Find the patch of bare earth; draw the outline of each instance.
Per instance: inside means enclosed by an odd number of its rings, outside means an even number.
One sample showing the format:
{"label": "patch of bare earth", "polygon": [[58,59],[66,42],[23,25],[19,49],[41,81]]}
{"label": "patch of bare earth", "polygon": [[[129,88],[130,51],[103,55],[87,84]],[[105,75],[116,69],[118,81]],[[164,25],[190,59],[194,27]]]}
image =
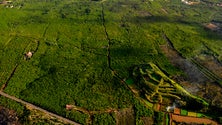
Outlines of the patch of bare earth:
{"label": "patch of bare earth", "polygon": [[148,11],[138,11],[137,14],[138,16],[143,17],[148,17],[153,16],[151,15],[153,14]]}
{"label": "patch of bare earth", "polygon": [[199,93],[200,95],[211,102],[212,105],[217,107],[222,108],[222,89],[219,85],[213,84],[208,83],[208,85],[207,83],[203,89],[202,87],[202,89]]}
{"label": "patch of bare earth", "polygon": [[[161,45],[160,47],[162,51],[169,60],[170,61],[172,65],[179,68],[184,71],[184,72],[187,76],[187,78],[180,78],[179,80],[175,79],[177,81],[187,90],[193,94],[197,95],[204,98],[214,106],[221,108],[222,108],[222,88],[216,83],[209,79],[201,73],[199,69],[188,60],[180,56],[176,50],[171,46],[167,44],[168,45]],[[202,55],[195,58],[194,59],[203,66],[207,68],[211,72],[212,72],[221,78],[222,76],[222,67],[220,63],[211,56]]]}
{"label": "patch of bare earth", "polygon": [[18,116],[17,116],[15,111],[14,110],[10,110],[1,106],[0,107],[0,125],[21,125],[18,120]]}
{"label": "patch of bare earth", "polygon": [[204,124],[217,125],[217,123],[209,119],[201,118],[192,117],[184,116],[176,115],[172,114],[171,118],[173,119],[171,120],[181,123],[186,123],[190,125],[192,124],[199,125],[197,124],[202,125],[204,122]]}
{"label": "patch of bare earth", "polygon": [[153,125],[154,123],[154,121],[152,117],[142,117],[142,122],[143,120],[144,125]]}
{"label": "patch of bare earth", "polygon": [[115,112],[116,118],[116,125],[135,125],[136,121],[135,122],[134,112],[133,108],[124,108],[126,109],[122,109]]}
{"label": "patch of bare earth", "polygon": [[212,23],[208,23],[210,24],[205,24],[205,28],[208,29],[213,30],[211,31],[216,31],[220,29],[218,26]]}
{"label": "patch of bare earth", "polygon": [[39,111],[31,108],[32,107],[27,107],[30,112],[29,117],[28,115],[29,124],[33,124],[31,125],[41,123],[47,124],[58,125],[65,125],[65,123],[59,120],[54,117]]}
{"label": "patch of bare earth", "polygon": [[222,66],[213,56],[207,55],[199,55],[199,56],[195,58],[200,64],[207,68],[215,74],[221,78],[222,78]]}
{"label": "patch of bare earth", "polygon": [[166,9],[163,8],[160,10],[166,14],[168,14],[168,13]]}
{"label": "patch of bare earth", "polygon": [[161,45],[160,47],[162,51],[169,60],[173,66],[177,67],[182,70],[183,70],[186,75],[186,78],[184,78],[184,81],[188,81],[192,83],[203,83],[207,81],[208,79],[200,72],[196,66],[191,63],[191,62],[184,58],[179,55],[178,52],[173,49],[168,45]]}

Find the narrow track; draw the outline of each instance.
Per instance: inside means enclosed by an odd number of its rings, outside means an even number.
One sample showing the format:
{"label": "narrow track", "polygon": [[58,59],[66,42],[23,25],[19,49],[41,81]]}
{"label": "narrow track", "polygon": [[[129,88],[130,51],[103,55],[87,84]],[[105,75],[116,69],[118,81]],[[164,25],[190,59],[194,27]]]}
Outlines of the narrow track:
{"label": "narrow track", "polygon": [[32,104],[22,100],[13,96],[7,94],[1,91],[0,90],[0,95],[15,101],[27,106],[28,106],[34,109],[38,110],[42,112],[50,115],[66,123],[72,124],[75,125],[81,125],[79,123],[72,121],[66,118],[60,116],[56,114],[50,112],[46,110]]}
{"label": "narrow track", "polygon": [[215,82],[217,82],[222,88],[222,79],[218,76],[202,65],[197,61],[193,59],[190,59],[190,62],[194,64],[195,66],[196,64],[196,66],[200,71],[201,72],[209,79]]}
{"label": "narrow track", "polygon": [[178,54],[181,58],[186,59],[183,55],[176,50],[172,42],[167,36],[164,32],[163,34],[163,37],[167,43],[170,48]]}
{"label": "narrow track", "polygon": [[210,71],[205,67],[200,64],[200,63],[193,59],[190,59],[190,63],[191,62],[198,67],[199,70],[209,79],[215,81],[220,80],[220,78],[218,78],[215,74]]}
{"label": "narrow track", "polygon": [[106,54],[107,58],[107,63],[108,67],[111,71],[114,76],[121,81],[121,82],[127,89],[131,91],[133,95],[135,95],[133,91],[131,89],[126,83],[124,79],[120,77],[120,75],[112,68],[111,63],[111,51],[110,49],[112,40],[111,42],[111,40],[108,33],[107,28],[105,24],[106,20],[105,21],[104,6],[102,1],[101,6],[101,11],[102,25],[104,29],[105,34],[107,41],[107,56]]}
{"label": "narrow track", "polygon": [[4,49],[8,44],[9,43],[10,43],[13,38],[14,37],[10,37],[8,41],[4,44]]}
{"label": "narrow track", "polygon": [[107,44],[107,61],[109,69],[113,71],[112,67],[111,66],[111,61],[110,50],[111,40],[107,31],[107,29],[105,23],[107,21],[105,21],[104,6],[105,5],[101,4],[102,6],[102,10],[101,14],[102,18],[102,24],[104,28],[105,35],[108,43]]}
{"label": "narrow track", "polygon": [[7,86],[9,82],[14,74],[16,70],[19,65],[20,64],[16,64],[12,71],[12,72],[9,77],[6,81],[1,87],[1,90],[0,91],[3,91]]}
{"label": "narrow track", "polygon": [[42,38],[45,38],[47,31],[50,25],[50,23],[48,23],[44,30],[43,35],[42,33]]}

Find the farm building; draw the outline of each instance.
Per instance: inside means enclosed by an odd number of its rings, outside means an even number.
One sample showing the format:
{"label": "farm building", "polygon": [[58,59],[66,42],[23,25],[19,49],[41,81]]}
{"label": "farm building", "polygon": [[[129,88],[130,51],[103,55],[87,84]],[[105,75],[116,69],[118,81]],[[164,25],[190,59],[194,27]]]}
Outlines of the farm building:
{"label": "farm building", "polygon": [[67,104],[66,106],[66,110],[72,110],[74,106],[72,105]]}
{"label": "farm building", "polygon": [[24,54],[24,58],[25,60],[29,59],[33,56],[33,52],[29,52],[31,51],[28,52]]}
{"label": "farm building", "polygon": [[219,27],[216,25],[212,23],[208,23],[210,24],[206,24],[205,27],[207,29],[211,29],[209,30],[215,31],[219,30]]}

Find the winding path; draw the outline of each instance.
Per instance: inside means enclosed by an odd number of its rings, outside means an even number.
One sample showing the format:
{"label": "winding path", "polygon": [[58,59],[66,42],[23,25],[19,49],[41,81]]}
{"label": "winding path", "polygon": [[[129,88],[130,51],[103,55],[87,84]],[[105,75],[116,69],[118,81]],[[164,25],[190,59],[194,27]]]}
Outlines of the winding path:
{"label": "winding path", "polygon": [[66,118],[60,116],[56,114],[50,112],[46,110],[32,104],[22,100],[13,96],[7,94],[1,91],[0,90],[0,95],[15,101],[30,107],[34,109],[38,110],[42,112],[50,115],[66,123],[72,124],[75,125],[80,125],[80,124],[70,120]]}

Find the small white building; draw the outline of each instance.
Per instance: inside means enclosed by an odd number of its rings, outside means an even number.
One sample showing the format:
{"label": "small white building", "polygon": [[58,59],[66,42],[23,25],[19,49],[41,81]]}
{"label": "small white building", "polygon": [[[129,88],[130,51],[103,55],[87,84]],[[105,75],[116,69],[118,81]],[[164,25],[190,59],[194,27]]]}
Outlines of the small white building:
{"label": "small white building", "polygon": [[25,60],[29,59],[33,56],[33,52],[29,51],[30,52],[25,53],[24,58]]}
{"label": "small white building", "polygon": [[182,3],[189,5],[199,4],[200,2],[200,0],[181,0]]}
{"label": "small white building", "polygon": [[177,104],[173,103],[173,106],[167,106],[166,108],[167,112],[173,112],[176,107],[176,105]]}

